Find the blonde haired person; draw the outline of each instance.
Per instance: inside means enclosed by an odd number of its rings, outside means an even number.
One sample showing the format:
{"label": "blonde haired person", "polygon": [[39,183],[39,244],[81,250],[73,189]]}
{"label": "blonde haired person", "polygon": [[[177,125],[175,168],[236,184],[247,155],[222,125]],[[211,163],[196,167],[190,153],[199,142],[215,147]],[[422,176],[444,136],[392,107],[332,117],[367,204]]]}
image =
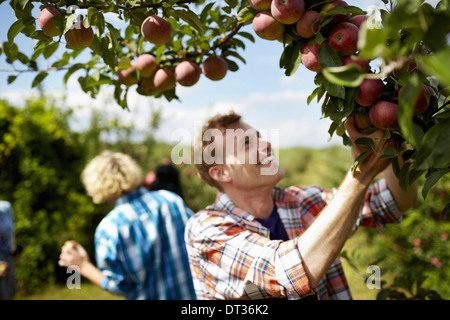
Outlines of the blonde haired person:
{"label": "blonde haired person", "polygon": [[81,174],[81,179],[88,194],[96,204],[107,202],[116,204],[113,210],[106,215],[97,227],[95,234],[95,246],[97,267],[91,263],[85,249],[74,241],[67,241],[62,248],[59,264],[65,267],[76,265],[80,268],[81,274],[100,287],[115,294],[122,295],[131,300],[191,300],[195,298],[183,235],[186,221],[193,214],[180,197],[174,193],[166,190],[150,191],[141,186],[143,179],[142,172],[138,164],[129,156],[121,153],[106,151],[90,161]]}

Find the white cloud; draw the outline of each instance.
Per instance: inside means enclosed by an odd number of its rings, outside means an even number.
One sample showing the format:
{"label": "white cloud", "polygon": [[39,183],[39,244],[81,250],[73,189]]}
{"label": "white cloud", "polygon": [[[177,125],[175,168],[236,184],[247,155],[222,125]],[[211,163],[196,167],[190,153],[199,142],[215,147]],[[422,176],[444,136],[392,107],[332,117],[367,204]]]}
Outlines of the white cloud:
{"label": "white cloud", "polygon": [[[289,90],[270,92],[250,92],[243,97],[233,95],[228,98],[216,101],[212,103],[196,104],[196,99],[192,102],[167,101],[139,95],[132,86],[129,91],[128,98],[129,111],[123,109],[113,100],[113,87],[103,87],[95,99],[84,93],[78,83],[76,77],[71,77],[68,82],[66,90],[47,90],[45,95],[50,95],[65,102],[61,107],[74,109],[75,118],[71,125],[76,130],[83,130],[88,128],[92,110],[100,111],[106,117],[119,117],[123,124],[132,124],[137,130],[144,130],[148,128],[152,107],[162,108],[162,121],[160,127],[156,133],[156,138],[163,141],[174,143],[180,142],[172,140],[172,134],[182,128],[191,140],[204,122],[212,116],[218,113],[227,113],[232,109],[243,116],[244,121],[260,130],[279,129],[279,147],[289,147],[297,145],[316,147],[323,147],[328,145],[328,134],[329,120],[320,120],[320,107],[316,105],[306,106],[306,100],[311,91],[305,90]],[[39,95],[37,90],[21,90],[1,92],[1,97],[9,100],[16,106],[27,97]],[[197,94],[189,91],[194,98]],[[188,94],[188,88],[182,88]]]}

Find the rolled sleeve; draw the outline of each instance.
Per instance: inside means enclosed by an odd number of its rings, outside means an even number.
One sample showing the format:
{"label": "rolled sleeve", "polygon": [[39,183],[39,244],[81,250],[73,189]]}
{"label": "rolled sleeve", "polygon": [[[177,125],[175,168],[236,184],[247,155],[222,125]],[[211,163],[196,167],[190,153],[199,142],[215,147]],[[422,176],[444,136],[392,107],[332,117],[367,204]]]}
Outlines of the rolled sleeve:
{"label": "rolled sleeve", "polygon": [[278,282],[285,288],[285,294],[288,299],[296,299],[304,297],[313,293],[311,289],[309,279],[305,271],[302,260],[297,243],[297,240],[292,240],[281,243],[276,253],[275,266],[276,277]]}
{"label": "rolled sleeve", "polygon": [[359,217],[355,226],[360,225],[365,227],[378,228],[383,228],[386,223],[397,223],[401,221],[403,216],[396,203],[391,192],[388,188],[385,179],[381,179],[372,185],[367,191],[364,203],[361,209]]}

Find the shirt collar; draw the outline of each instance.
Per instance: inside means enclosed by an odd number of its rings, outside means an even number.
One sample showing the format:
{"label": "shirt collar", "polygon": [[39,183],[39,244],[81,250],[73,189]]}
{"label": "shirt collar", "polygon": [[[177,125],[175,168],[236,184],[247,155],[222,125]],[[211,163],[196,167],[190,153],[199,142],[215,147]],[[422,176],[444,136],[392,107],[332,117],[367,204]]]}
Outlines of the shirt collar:
{"label": "shirt collar", "polygon": [[122,196],[117,199],[116,202],[115,206],[118,206],[124,203],[129,202],[132,200],[137,198],[144,193],[145,193],[146,189],[143,187],[139,187],[139,188],[133,191],[132,192]]}
{"label": "shirt collar", "polygon": [[[252,214],[244,210],[237,207],[228,196],[228,195],[220,191],[217,195],[215,203],[207,208],[209,210],[215,210],[234,214],[239,216],[249,221],[255,221],[256,219]],[[282,200],[284,196],[283,188],[275,187],[272,191],[272,196],[276,204]]]}

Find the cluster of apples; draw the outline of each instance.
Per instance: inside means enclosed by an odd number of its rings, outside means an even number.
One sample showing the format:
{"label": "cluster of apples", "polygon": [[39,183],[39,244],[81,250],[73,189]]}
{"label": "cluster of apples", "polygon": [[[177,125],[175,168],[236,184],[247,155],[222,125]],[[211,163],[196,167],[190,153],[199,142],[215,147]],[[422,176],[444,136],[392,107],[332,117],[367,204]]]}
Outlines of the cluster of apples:
{"label": "cluster of apples", "polygon": [[[177,83],[183,86],[189,87],[194,85],[199,81],[201,74],[214,81],[218,81],[224,78],[228,70],[228,65],[225,59],[216,55],[210,55],[201,63],[201,67],[194,61],[184,60],[176,64],[175,68],[165,67],[161,64],[159,64],[154,56],[148,53],[145,53],[138,56],[130,68],[118,71],[119,80],[127,86],[138,84],[138,92],[145,95],[154,95],[175,88]],[[153,15],[146,18],[141,26],[141,35],[148,41],[156,45],[164,45],[171,39],[172,33],[172,28],[169,21],[156,15]]]}
{"label": "cluster of apples", "polygon": [[[364,73],[370,73],[370,61],[357,58],[357,48],[359,29],[367,18],[365,15],[336,14],[326,26],[327,30],[320,30],[327,38],[323,43],[316,42],[315,36],[321,27],[321,23],[330,11],[338,6],[344,8],[349,5],[343,0],[334,0],[323,5],[315,5],[312,9],[308,9],[308,0],[249,0],[250,7],[258,11],[252,22],[253,29],[258,36],[267,40],[277,40],[287,43],[294,40],[296,36],[305,42],[301,55],[301,62],[307,69],[319,73],[323,71],[318,58],[319,48],[327,42],[332,49],[337,52],[341,59],[343,65],[351,64],[357,66]],[[359,93],[355,100],[357,105],[370,108],[367,112],[358,113],[355,117],[355,124],[359,130],[363,130],[369,127],[375,127],[393,130],[398,129],[397,109],[398,105],[394,102],[381,100],[385,85],[381,79],[374,79],[366,78],[359,87]],[[424,86],[421,91],[414,107],[414,116],[426,111],[430,103],[430,96],[434,93],[430,87]],[[403,90],[401,87],[397,96],[401,96]]]}
{"label": "cluster of apples", "polygon": [[[78,21],[64,34],[66,41],[68,47],[74,50],[80,50],[90,46],[94,39],[94,33],[92,27],[85,28],[81,21]],[[63,16],[57,8],[53,7],[47,7],[42,9],[38,17],[38,24],[46,36],[50,37],[61,36],[61,31],[54,25],[54,18],[63,18]]]}
{"label": "cluster of apples", "polygon": [[[198,82],[201,74],[212,80],[217,81],[224,78],[228,70],[228,65],[225,59],[216,55],[209,55],[201,64],[201,69],[196,62],[186,60],[178,63],[174,69],[168,67],[164,67],[157,62],[154,56],[148,53],[144,53],[139,56],[129,69],[118,69],[118,77],[119,81],[127,86],[131,86],[135,84],[139,86],[138,92],[147,95],[154,95],[174,88],[178,82],[181,86],[192,86]],[[169,21],[156,15],[153,15],[146,18],[141,26],[141,34],[146,40],[155,45],[164,45],[171,39],[172,33],[172,28]],[[64,34],[68,48],[76,50],[80,50],[90,46],[94,39],[94,35],[92,27],[85,28],[81,22],[79,22]],[[54,25],[54,18],[64,18],[60,11],[54,7],[47,7],[40,11],[38,18],[38,23],[43,33],[49,37],[60,36],[62,32]]]}

